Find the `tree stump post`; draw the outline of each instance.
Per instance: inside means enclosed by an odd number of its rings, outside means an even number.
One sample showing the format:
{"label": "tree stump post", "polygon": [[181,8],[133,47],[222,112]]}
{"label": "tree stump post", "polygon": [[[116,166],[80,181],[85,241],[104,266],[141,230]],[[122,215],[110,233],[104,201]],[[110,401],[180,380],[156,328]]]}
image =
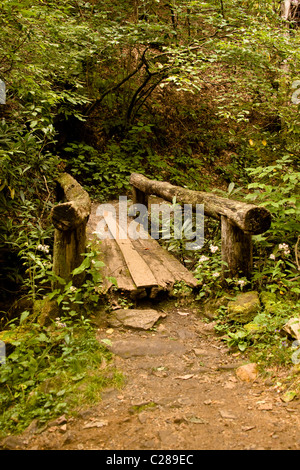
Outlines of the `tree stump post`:
{"label": "tree stump post", "polygon": [[251,277],[253,264],[252,247],[252,239],[251,234],[245,233],[238,227],[231,223],[227,217],[223,216],[221,218],[221,247],[223,267],[222,266],[223,278],[245,277],[249,280]]}
{"label": "tree stump post", "polygon": [[144,205],[147,209],[148,211],[148,202],[149,198],[148,194],[141,190],[133,186],[132,187],[132,196],[133,204],[140,204]]}
{"label": "tree stump post", "polygon": [[[54,274],[68,282],[72,279],[73,285],[78,287],[84,282],[84,273],[73,277],[72,272],[75,268],[79,267],[83,260],[83,255],[86,249],[86,226],[91,210],[91,203],[88,194],[74,178],[68,174],[65,173],[58,178],[58,194],[62,194],[64,201],[53,207],[51,214],[52,221],[55,227],[54,239],[53,262],[53,270]],[[63,287],[59,281],[53,281],[53,289],[62,289]]]}

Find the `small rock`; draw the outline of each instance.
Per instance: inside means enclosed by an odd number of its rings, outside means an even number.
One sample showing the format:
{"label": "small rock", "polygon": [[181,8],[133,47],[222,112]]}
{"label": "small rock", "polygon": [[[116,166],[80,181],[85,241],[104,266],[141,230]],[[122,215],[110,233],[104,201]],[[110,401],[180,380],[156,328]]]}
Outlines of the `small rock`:
{"label": "small rock", "polygon": [[59,430],[61,433],[65,433],[67,430],[67,424],[64,424],[60,426]]}
{"label": "small rock", "polygon": [[256,426],[254,425],[250,426],[242,426],[242,431],[247,432],[253,429],[255,429]]}
{"label": "small rock", "polygon": [[198,357],[204,355],[208,354],[207,353],[207,351],[203,349],[197,348],[193,348],[193,350],[194,354]]}
{"label": "small rock", "polygon": [[211,321],[210,323],[206,323],[202,325],[201,324],[200,332],[205,334],[209,334],[214,333],[214,330],[216,325],[216,321]]}
{"label": "small rock", "polygon": [[189,314],[189,312],[184,312],[178,311],[177,313],[181,316],[188,316]]}
{"label": "small rock", "polygon": [[194,377],[194,374],[185,374],[187,375],[179,376],[175,377],[175,379],[188,380]]}
{"label": "small rock", "polygon": [[298,318],[292,318],[283,326],[283,330],[289,334],[291,336],[299,341],[300,339],[300,319]]}
{"label": "small rock", "polygon": [[145,441],[141,443],[141,447],[144,448],[149,449],[153,449],[157,448],[157,444],[158,445],[156,440],[154,439],[148,439],[150,440],[145,440]]}
{"label": "small rock", "polygon": [[256,316],[260,306],[259,294],[255,290],[250,292],[242,293],[237,295],[236,299],[228,303],[228,316],[230,320],[236,321],[240,323],[247,323],[251,321]]}
{"label": "small rock", "polygon": [[210,399],[206,400],[203,402],[205,405],[211,405],[212,404],[212,400]]}
{"label": "small rock", "polygon": [[258,371],[258,367],[256,363],[251,363],[238,367],[236,370],[236,374],[239,379],[246,382],[252,382],[257,379]]}
{"label": "small rock", "polygon": [[202,418],[195,416],[188,416],[190,417],[186,417],[186,421],[193,424],[208,424],[208,422]]}
{"label": "small rock", "polygon": [[147,413],[143,412],[142,412],[138,414],[138,419],[141,424],[145,424],[145,421],[146,423],[148,417]]}
{"label": "small rock", "polygon": [[[178,398],[177,403],[181,406],[190,405],[194,403],[194,400],[188,397],[181,397],[183,398]],[[176,405],[176,402],[175,403]]]}
{"label": "small rock", "polygon": [[6,438],[2,440],[0,444],[0,448],[9,450],[22,449],[24,445],[24,441],[20,438],[16,436],[9,436]]}
{"label": "small rock", "polygon": [[226,382],[225,381],[224,388],[227,389],[234,389],[236,386],[236,384],[232,382],[228,382],[230,381]]}
{"label": "small rock", "polygon": [[258,409],[261,410],[265,411],[269,411],[273,409],[273,407],[272,403],[266,402],[259,402],[259,404]]}
{"label": "small rock", "polygon": [[63,445],[66,445],[72,443],[76,438],[75,434],[71,432],[67,432],[63,441]]}
{"label": "small rock", "polygon": [[167,448],[171,448],[171,446],[176,446],[178,443],[178,435],[174,433],[173,433],[168,429],[164,429],[166,430],[162,430],[158,431],[158,437],[162,445],[166,446]]}
{"label": "small rock", "polygon": [[53,433],[51,432],[56,432],[58,429],[58,427],[56,426],[52,426],[48,428],[48,432]]}
{"label": "small rock", "polygon": [[65,415],[63,415],[59,417],[54,420],[53,420],[48,423],[48,427],[64,425],[66,422],[67,424],[67,419]]}
{"label": "small rock", "polygon": [[225,419],[237,419],[237,417],[230,412],[226,410],[220,410],[219,412],[222,418]]}
{"label": "small rock", "polygon": [[94,428],[94,427],[98,428],[103,427],[108,425],[108,421],[104,420],[98,420],[94,421],[88,422],[84,424],[83,429]]}
{"label": "small rock", "polygon": [[118,309],[111,314],[108,319],[109,324],[114,327],[118,327],[123,326],[137,329],[148,330],[153,327],[156,322],[161,318],[165,318],[166,314],[153,309]]}

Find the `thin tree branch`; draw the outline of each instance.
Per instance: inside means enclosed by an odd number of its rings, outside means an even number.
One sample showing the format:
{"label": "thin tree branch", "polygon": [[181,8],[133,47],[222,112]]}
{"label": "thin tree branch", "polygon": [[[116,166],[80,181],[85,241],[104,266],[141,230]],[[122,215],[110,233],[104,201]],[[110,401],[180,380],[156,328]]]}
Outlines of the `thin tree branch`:
{"label": "thin tree branch", "polygon": [[298,254],[298,248],[300,240],[300,236],[299,235],[295,246],[295,257],[298,270],[300,270],[300,266]]}
{"label": "thin tree branch", "polygon": [[143,52],[142,56],[140,60],[140,63],[135,70],[128,75],[122,80],[117,84],[113,86],[108,89],[97,99],[91,104],[85,112],[84,114],[89,115],[97,105],[99,105],[107,95],[117,90],[135,75],[136,75],[145,64],[145,56],[147,49],[148,51],[148,46]]}

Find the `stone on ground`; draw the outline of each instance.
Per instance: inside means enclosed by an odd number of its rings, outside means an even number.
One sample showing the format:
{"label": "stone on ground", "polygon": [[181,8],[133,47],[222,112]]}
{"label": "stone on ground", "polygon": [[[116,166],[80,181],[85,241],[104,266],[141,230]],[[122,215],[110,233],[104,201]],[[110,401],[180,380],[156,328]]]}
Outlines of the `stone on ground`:
{"label": "stone on ground", "polygon": [[258,368],[256,363],[250,363],[245,365],[241,366],[236,369],[236,374],[239,379],[246,382],[252,382],[257,379],[258,372]]}
{"label": "stone on ground", "polygon": [[238,294],[236,298],[228,303],[228,318],[231,320],[242,323],[247,323],[251,321],[257,314],[260,308],[260,303],[259,296],[258,292],[254,291]]}
{"label": "stone on ground", "polygon": [[109,324],[113,327],[118,327],[122,326],[132,328],[147,330],[153,327],[157,321],[161,318],[165,318],[166,314],[153,309],[118,309],[111,313],[108,319]]}

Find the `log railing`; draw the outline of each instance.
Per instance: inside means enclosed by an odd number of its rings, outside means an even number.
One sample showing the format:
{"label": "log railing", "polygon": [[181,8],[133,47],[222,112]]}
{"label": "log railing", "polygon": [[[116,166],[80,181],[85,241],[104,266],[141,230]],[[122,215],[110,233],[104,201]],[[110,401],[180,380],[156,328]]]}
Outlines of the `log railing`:
{"label": "log railing", "polygon": [[253,265],[252,246],[252,235],[261,234],[268,230],[271,224],[271,213],[265,208],[227,198],[217,196],[213,193],[195,191],[172,185],[166,182],[151,180],[140,174],[133,173],[129,179],[133,189],[133,202],[146,205],[148,208],[148,196],[154,195],[162,198],[170,202],[176,197],[176,202],[180,204],[191,204],[195,211],[197,204],[204,204],[204,215],[221,221],[221,244],[223,267],[223,274],[227,277],[245,277],[250,279]]}
{"label": "log railing", "polygon": [[[68,282],[72,279],[74,285],[78,286],[82,283],[84,274],[82,275],[72,276],[71,272],[83,262],[82,254],[86,252],[86,226],[91,210],[91,202],[88,194],[72,176],[64,172],[57,180],[57,195],[59,203],[52,208],[51,214],[51,218],[55,228],[54,237],[53,262],[53,273]],[[62,286],[55,280],[53,288],[59,288]]]}

